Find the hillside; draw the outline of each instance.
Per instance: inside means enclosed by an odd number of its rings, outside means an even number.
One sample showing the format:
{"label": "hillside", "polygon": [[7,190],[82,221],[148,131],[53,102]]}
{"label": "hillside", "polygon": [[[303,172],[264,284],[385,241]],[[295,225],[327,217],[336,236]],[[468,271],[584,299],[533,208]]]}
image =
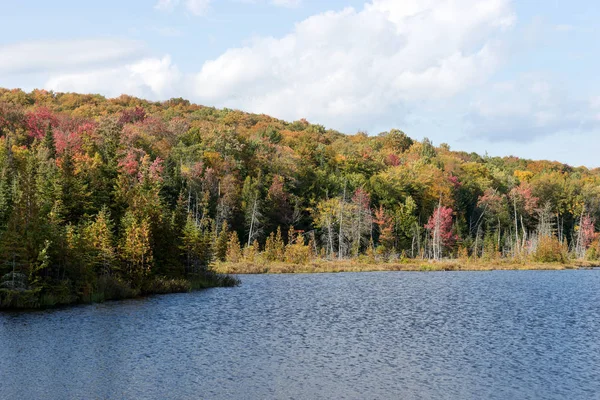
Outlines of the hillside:
{"label": "hillside", "polygon": [[128,96],[110,99],[95,95],[0,89],[0,302],[16,304],[17,293],[27,293],[39,303],[42,295],[51,304],[126,296],[132,293],[169,291],[169,285],[183,285],[209,270],[213,262],[306,264],[318,260],[368,259],[376,264],[411,259],[529,260],[539,262],[564,262],[575,259],[595,260],[599,251],[595,223],[600,215],[600,172],[549,161],[534,161],[510,157],[491,157],[451,150],[445,143],[435,147],[429,140],[415,141],[398,129],[372,136],[361,133],[347,135],[304,120],[287,122],[266,116],[196,105],[182,98],[154,103]]}

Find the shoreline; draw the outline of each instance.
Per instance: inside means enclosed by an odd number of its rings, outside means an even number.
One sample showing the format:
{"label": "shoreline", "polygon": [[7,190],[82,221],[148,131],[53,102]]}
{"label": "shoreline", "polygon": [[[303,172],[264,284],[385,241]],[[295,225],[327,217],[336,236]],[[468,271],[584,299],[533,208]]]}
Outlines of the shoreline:
{"label": "shoreline", "polygon": [[256,263],[246,262],[217,262],[213,267],[214,275],[203,277],[206,279],[156,279],[152,288],[133,290],[109,296],[107,292],[96,292],[85,298],[75,297],[60,298],[51,292],[44,293],[35,289],[18,291],[0,288],[0,312],[9,312],[34,311],[86,304],[94,304],[121,300],[145,298],[150,296],[179,293],[188,293],[205,289],[220,287],[231,287],[239,285],[241,281],[232,275],[271,274],[319,274],[353,272],[458,272],[527,270],[548,271],[590,269],[600,269],[600,262],[576,261],[565,263],[506,262],[499,261],[479,262],[455,260],[432,261],[426,260],[412,260],[408,262],[386,263],[370,263],[348,260],[342,261],[317,261],[306,264],[298,264],[283,262]]}
{"label": "shoreline", "polygon": [[259,263],[242,262],[238,263],[223,262],[215,264],[214,268],[217,273],[236,275],[255,274],[286,274],[327,273],[354,272],[421,272],[444,271],[486,271],[509,270],[537,270],[541,271],[548,270],[589,269],[600,268],[600,263],[595,263],[584,261],[565,263],[504,262],[500,261],[480,262],[453,260],[447,260],[435,262],[426,260],[409,262],[387,263],[363,263],[355,261],[346,260],[344,261],[319,261],[306,264],[297,264],[281,262]]}
{"label": "shoreline", "polygon": [[180,293],[189,293],[201,290],[220,287],[233,287],[240,284],[240,280],[227,274],[212,273],[190,278],[169,278],[157,277],[149,281],[141,288],[132,288],[126,285],[99,288],[99,290],[83,295],[71,293],[60,293],[55,287],[45,291],[39,288],[19,290],[0,288],[0,312],[23,311],[34,311],[86,304],[95,304],[113,301],[144,298],[149,296]]}

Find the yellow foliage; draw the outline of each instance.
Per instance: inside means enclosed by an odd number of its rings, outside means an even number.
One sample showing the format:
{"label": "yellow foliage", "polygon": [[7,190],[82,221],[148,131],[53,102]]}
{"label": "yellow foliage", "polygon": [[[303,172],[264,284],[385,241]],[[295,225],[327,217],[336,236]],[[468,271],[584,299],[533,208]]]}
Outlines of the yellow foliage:
{"label": "yellow foliage", "polygon": [[523,182],[529,182],[530,179],[534,176],[533,172],[529,171],[515,170],[513,174],[519,181]]}
{"label": "yellow foliage", "polygon": [[559,262],[563,263],[567,261],[567,255],[568,251],[567,247],[565,243],[561,243],[556,237],[545,236],[540,238],[535,251],[533,255],[534,261],[539,262]]}

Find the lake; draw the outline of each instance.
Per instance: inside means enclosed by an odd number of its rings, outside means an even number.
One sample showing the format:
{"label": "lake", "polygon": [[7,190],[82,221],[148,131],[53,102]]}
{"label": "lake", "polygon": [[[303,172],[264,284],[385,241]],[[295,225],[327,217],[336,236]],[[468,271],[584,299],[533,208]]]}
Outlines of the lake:
{"label": "lake", "polygon": [[600,399],[600,271],[574,270],[562,271],[431,272],[425,273],[395,272],[242,276],[242,286],[59,309],[21,313],[0,313],[0,399],[12,399],[378,399]]}

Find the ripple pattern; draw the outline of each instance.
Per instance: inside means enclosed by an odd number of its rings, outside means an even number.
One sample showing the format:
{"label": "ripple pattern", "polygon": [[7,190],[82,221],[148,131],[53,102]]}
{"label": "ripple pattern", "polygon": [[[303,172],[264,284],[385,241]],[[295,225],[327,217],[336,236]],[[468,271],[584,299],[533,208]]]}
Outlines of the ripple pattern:
{"label": "ripple pattern", "polygon": [[45,311],[0,314],[0,399],[427,399],[600,399],[600,271],[496,271],[492,272],[438,272],[426,273],[390,272],[307,275],[270,275],[242,276],[242,286]]}

